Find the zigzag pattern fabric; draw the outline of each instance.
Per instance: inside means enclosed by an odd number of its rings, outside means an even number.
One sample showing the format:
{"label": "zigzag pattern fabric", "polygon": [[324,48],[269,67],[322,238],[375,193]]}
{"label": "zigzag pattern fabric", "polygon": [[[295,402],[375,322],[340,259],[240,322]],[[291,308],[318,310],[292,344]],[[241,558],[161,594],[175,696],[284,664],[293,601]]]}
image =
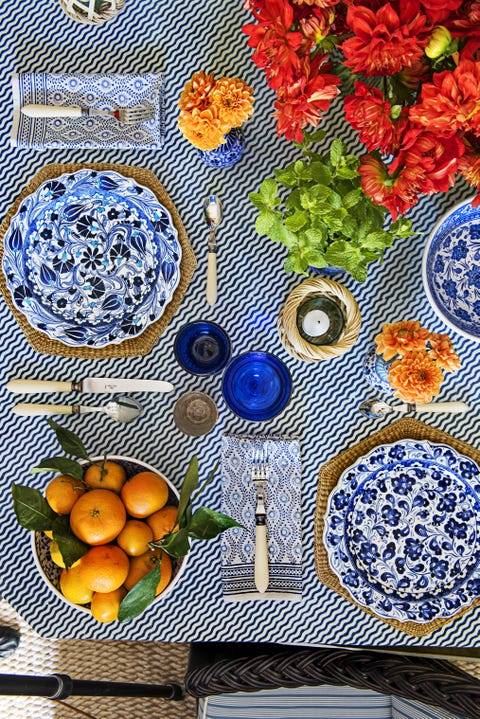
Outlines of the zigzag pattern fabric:
{"label": "zigzag pattern fabric", "polygon": [[[128,0],[119,16],[101,26],[85,26],[66,17],[57,0],[3,1],[0,23],[2,37],[0,127],[2,151],[0,170],[2,216],[36,171],[49,162],[115,162],[148,168],[157,174],[178,209],[200,264],[180,308],[154,349],[146,357],[94,361],[39,355],[29,346],[3,300],[0,304],[1,485],[0,490],[2,594],[41,635],[49,637],[139,639],[170,641],[233,640],[365,645],[480,646],[479,607],[423,639],[409,637],[351,604],[320,584],[315,573],[313,524],[318,469],[326,460],[391,420],[387,417],[376,420],[361,417],[357,405],[372,393],[362,378],[361,363],[382,323],[406,318],[417,319],[434,331],[446,331],[426,300],[421,277],[422,250],[431,227],[444,211],[472,193],[462,184],[447,194],[423,199],[414,212],[415,236],[388,249],[382,266],[373,266],[363,286],[344,274],[336,277],[355,294],[364,320],[358,343],[340,359],[311,365],[292,358],[284,350],[276,330],[276,320],[286,298],[303,278],[283,273],[284,248],[255,233],[255,211],[247,197],[273,169],[298,156],[296,148],[276,136],[272,93],[252,61],[241,25],[251,20],[240,0],[207,0],[201,4],[185,0]],[[65,604],[47,588],[35,567],[28,532],[17,525],[12,511],[11,486],[13,481],[43,489],[51,475],[28,473],[39,460],[59,453],[55,438],[43,418],[18,418],[10,412],[17,399],[4,389],[5,382],[15,377],[67,380],[95,376],[169,379],[176,387],[171,395],[137,395],[146,411],[133,425],[118,425],[105,416],[67,418],[61,423],[79,434],[92,456],[107,452],[140,458],[159,468],[179,487],[191,457],[196,453],[204,477],[220,457],[222,433],[249,434],[284,434],[302,438],[303,602],[225,602],[222,595],[220,541],[194,542],[185,573],[174,591],[131,623],[102,625]],[[165,141],[162,149],[39,149],[9,146],[12,117],[10,79],[13,72],[92,73],[163,72],[165,81]],[[286,363],[294,379],[290,404],[276,419],[252,424],[233,415],[222,400],[220,376],[194,378],[179,367],[173,356],[173,340],[180,326],[195,319],[211,319],[223,326],[231,338],[233,355],[256,349],[274,352]],[[256,90],[255,114],[245,127],[247,148],[239,164],[225,170],[208,168],[176,128],[177,100],[186,81],[199,69],[242,78]],[[451,335],[464,364],[460,372],[445,381],[440,399],[468,401],[473,409],[462,416],[434,415],[431,423],[473,444],[478,440],[479,383],[479,346],[459,336]],[[173,404],[182,393],[196,389],[209,393],[219,405],[219,422],[211,433],[198,439],[181,434],[173,422]],[[203,199],[212,191],[223,200],[224,219],[218,231],[219,300],[212,311],[205,300],[207,230],[202,213]],[[355,150],[354,133],[346,127],[339,102],[324,123],[330,137],[339,136]],[[33,395],[27,401],[105,404],[108,398],[72,396]],[[205,505],[221,509],[221,488],[218,475],[201,498]]]}

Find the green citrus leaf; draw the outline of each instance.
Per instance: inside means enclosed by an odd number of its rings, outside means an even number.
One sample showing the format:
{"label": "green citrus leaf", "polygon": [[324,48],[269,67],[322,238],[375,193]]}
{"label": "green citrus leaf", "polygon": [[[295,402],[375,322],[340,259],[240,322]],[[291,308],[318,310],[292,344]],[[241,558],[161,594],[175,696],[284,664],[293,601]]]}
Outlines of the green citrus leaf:
{"label": "green citrus leaf", "polygon": [[[187,525],[175,532],[170,533],[157,542],[151,542],[149,545],[161,547],[168,555],[175,557],[182,557],[187,555],[190,549],[189,536],[189,529]],[[189,524],[190,526],[191,518]]]}
{"label": "green citrus leaf", "polygon": [[118,622],[127,622],[138,616],[152,603],[155,598],[156,589],[160,580],[161,572],[161,561],[158,561],[150,572],[149,572],[140,580],[134,586],[127,594],[121,602],[118,615]]}
{"label": "green citrus leaf", "polygon": [[78,480],[82,480],[83,476],[83,467],[79,462],[65,457],[51,457],[53,458],[46,459],[41,462],[35,467],[30,470],[33,473],[45,471],[53,471],[61,473],[61,474],[70,476]]}
{"label": "green citrus leaf", "polygon": [[89,546],[77,538],[70,529],[69,517],[66,515],[61,516],[57,516],[52,524],[53,538],[57,543],[65,564],[67,568],[71,566],[87,552]]}
{"label": "green citrus leaf", "polygon": [[177,522],[180,521],[190,501],[191,496],[194,490],[197,488],[199,480],[198,467],[198,459],[195,455],[191,460],[181,487],[177,518]]}
{"label": "green citrus leaf", "polygon": [[82,442],[76,434],[69,430],[64,428],[60,425],[50,418],[47,418],[47,422],[51,428],[55,431],[57,439],[64,452],[83,459],[87,459],[89,458],[85,448]]}
{"label": "green citrus leaf", "polygon": [[14,511],[18,522],[24,528],[35,531],[40,531],[51,530],[54,521],[57,515],[50,507],[41,493],[36,489],[27,486],[12,484],[12,490]]}
{"label": "green citrus leaf", "polygon": [[244,527],[229,516],[206,507],[201,506],[195,511],[192,517],[188,530],[190,536],[197,539],[211,539],[226,530],[232,527]]}

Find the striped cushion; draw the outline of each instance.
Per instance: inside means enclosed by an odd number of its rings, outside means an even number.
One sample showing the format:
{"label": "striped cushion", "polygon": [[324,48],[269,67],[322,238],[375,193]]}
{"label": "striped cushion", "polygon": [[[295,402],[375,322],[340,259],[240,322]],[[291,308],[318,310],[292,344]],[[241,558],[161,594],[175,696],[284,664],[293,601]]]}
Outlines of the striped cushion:
{"label": "striped cushion", "polygon": [[454,715],[441,708],[429,706],[419,702],[414,702],[397,697],[392,697],[392,719],[461,719],[458,715]]}
{"label": "striped cushion", "polygon": [[199,700],[197,718],[202,719],[463,719],[440,708],[433,708],[419,702],[414,702],[395,697],[385,696],[369,690],[323,685],[318,687],[285,688],[247,693],[224,694]]}
{"label": "striped cushion", "polygon": [[391,698],[369,690],[324,685],[319,687],[288,688],[260,691],[253,693],[240,693],[212,696],[199,702],[198,719],[392,719]]}

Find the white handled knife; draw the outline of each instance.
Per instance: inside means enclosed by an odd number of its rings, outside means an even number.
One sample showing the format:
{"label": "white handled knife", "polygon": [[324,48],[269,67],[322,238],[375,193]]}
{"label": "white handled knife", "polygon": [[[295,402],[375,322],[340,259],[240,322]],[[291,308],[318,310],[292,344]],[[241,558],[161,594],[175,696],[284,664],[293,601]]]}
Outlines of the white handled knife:
{"label": "white handled knife", "polygon": [[15,379],[10,381],[6,384],[6,388],[15,393],[22,393],[24,394],[46,392],[66,392],[75,391],[87,393],[139,392],[169,392],[173,390],[173,385],[169,382],[158,380],[142,380],[106,378],[87,378],[81,381],[62,382],[56,381],[21,379]]}

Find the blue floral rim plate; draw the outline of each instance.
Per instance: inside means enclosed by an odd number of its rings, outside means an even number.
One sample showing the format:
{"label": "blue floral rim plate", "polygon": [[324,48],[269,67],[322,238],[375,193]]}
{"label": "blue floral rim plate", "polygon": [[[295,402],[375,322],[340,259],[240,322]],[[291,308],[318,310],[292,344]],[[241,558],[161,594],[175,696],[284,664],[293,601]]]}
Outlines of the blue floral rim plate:
{"label": "blue floral rim plate", "polygon": [[448,445],[434,444],[427,441],[403,440],[393,444],[380,446],[358,460],[344,472],[329,498],[325,520],[324,540],[331,568],[355,601],[382,617],[399,621],[421,623],[452,616],[480,596],[480,469],[474,461],[458,453]]}
{"label": "blue floral rim plate", "polygon": [[33,193],[23,200],[5,235],[3,266],[7,284],[16,308],[23,313],[34,328],[67,345],[101,347],[138,336],[149,325],[161,317],[180,280],[181,245],[170,215],[151,190],[116,172],[85,169],[46,181]]}
{"label": "blue floral rim plate", "polygon": [[480,207],[472,207],[470,199],[457,205],[437,223],[431,233],[424,250],[422,271],[424,288],[430,303],[437,314],[451,329],[472,340],[480,343]]}

